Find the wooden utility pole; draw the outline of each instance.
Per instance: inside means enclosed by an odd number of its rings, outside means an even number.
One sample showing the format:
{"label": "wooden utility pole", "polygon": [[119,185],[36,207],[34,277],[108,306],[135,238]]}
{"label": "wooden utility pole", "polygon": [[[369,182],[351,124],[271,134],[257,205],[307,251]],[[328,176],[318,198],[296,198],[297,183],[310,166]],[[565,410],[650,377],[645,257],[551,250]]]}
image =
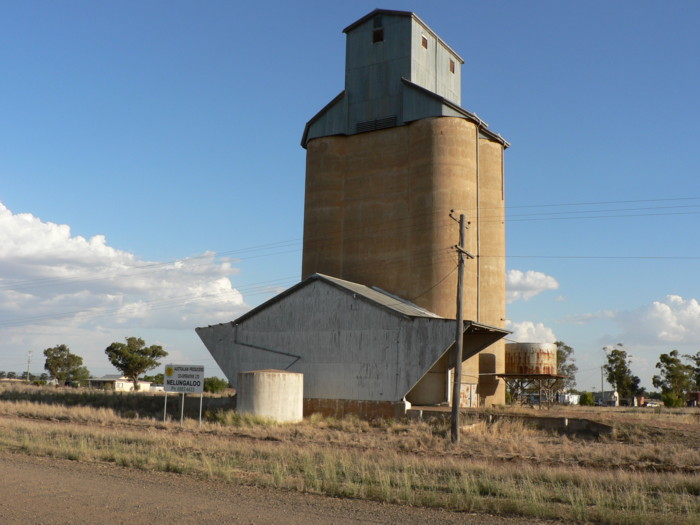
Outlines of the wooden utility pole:
{"label": "wooden utility pole", "polygon": [[[463,314],[464,274],[465,256],[473,259],[473,255],[465,250],[465,242],[467,222],[464,214],[460,214],[459,219],[459,244],[453,247],[457,250],[458,258],[458,278],[456,312],[456,330],[454,360],[455,364],[455,369],[453,385],[451,420],[451,440],[453,444],[459,442],[460,415],[459,410],[461,394],[461,375],[463,348],[463,327],[464,323]],[[457,220],[452,214],[455,210],[451,210],[450,218]]]}
{"label": "wooden utility pole", "polygon": [[605,400],[604,397],[604,366],[601,366],[601,401],[603,404]]}

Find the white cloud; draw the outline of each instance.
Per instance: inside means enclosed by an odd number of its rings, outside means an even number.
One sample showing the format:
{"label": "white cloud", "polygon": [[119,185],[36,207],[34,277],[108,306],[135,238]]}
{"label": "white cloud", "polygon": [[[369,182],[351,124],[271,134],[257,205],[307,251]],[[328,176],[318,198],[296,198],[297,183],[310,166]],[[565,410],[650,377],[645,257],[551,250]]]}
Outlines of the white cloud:
{"label": "white cloud", "polygon": [[511,303],[517,300],[522,299],[526,301],[544,291],[551,290],[555,290],[559,288],[559,284],[555,278],[540,272],[529,270],[525,272],[518,270],[508,270],[506,277],[506,294],[507,302]]}
{"label": "white cloud", "polygon": [[506,324],[506,328],[513,332],[509,339],[523,343],[531,342],[544,343],[553,343],[557,341],[553,331],[542,323],[534,323],[530,321],[518,322],[513,322],[507,319]]}
{"label": "white cloud", "polygon": [[652,376],[658,372],[655,366],[661,354],[676,349],[682,354],[696,354],[700,348],[700,305],[697,299],[693,298],[686,299],[678,295],[668,295],[661,299],[631,310],[615,312],[610,318],[617,324],[618,332],[597,338],[601,346],[622,343],[629,353],[632,363],[632,371],[641,378],[643,385],[652,389]]}
{"label": "white cloud", "polygon": [[615,320],[623,332],[616,337],[623,341],[647,346],[656,345],[669,349],[673,349],[674,345],[687,346],[700,346],[700,305],[695,298],[686,299],[677,295],[668,295],[663,299],[630,311],[618,313]]}
{"label": "white cloud", "polygon": [[[229,259],[218,257],[213,252],[173,262],[142,261],[132,254],[109,246],[104,236],[99,235],[88,239],[73,235],[69,226],[45,222],[29,213],[14,214],[0,202],[0,327],[3,331],[3,351],[0,355],[0,370],[22,371],[26,366],[27,350],[33,350],[37,366],[32,366],[32,373],[40,371],[43,364],[42,349],[59,344],[66,343],[90,365],[111,368],[103,353],[105,347],[126,337],[180,332],[190,340],[196,326],[233,320],[248,309],[241,293],[233,287],[229,277],[237,273]],[[163,344],[148,340],[147,344]],[[71,341],[79,347],[73,349]]]}
{"label": "white cloud", "polygon": [[597,320],[614,319],[617,314],[614,310],[601,310],[596,312],[579,314],[573,315],[563,318],[561,322],[571,324],[584,325]]}

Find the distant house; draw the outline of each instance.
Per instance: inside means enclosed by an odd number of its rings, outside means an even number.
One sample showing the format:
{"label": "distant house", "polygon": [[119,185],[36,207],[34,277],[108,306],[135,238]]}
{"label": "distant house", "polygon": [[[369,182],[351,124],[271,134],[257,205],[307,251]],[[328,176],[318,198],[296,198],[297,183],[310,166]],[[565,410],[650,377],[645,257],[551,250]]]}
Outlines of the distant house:
{"label": "distant house", "polygon": [[580,401],[580,396],[581,395],[567,392],[562,392],[557,395],[557,400],[560,404],[565,405],[579,405]]}
{"label": "distant house", "polygon": [[611,391],[597,392],[593,392],[594,398],[597,406],[617,406],[615,403],[615,398],[616,392],[612,390]]}
{"label": "distant house", "polygon": [[[110,390],[121,392],[129,392],[134,390],[134,384],[129,378],[116,374],[108,374],[98,378],[89,378],[89,387],[97,389]],[[138,380],[139,390],[140,392],[150,391],[151,381]]]}

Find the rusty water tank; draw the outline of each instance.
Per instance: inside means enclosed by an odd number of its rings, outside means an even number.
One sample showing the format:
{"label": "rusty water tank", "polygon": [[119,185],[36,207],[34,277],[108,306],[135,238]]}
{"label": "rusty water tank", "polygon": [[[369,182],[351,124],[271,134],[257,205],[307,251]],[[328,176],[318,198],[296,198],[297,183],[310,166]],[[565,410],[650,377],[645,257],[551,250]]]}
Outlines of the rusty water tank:
{"label": "rusty water tank", "polygon": [[510,343],[505,345],[505,374],[557,374],[557,348],[555,343]]}

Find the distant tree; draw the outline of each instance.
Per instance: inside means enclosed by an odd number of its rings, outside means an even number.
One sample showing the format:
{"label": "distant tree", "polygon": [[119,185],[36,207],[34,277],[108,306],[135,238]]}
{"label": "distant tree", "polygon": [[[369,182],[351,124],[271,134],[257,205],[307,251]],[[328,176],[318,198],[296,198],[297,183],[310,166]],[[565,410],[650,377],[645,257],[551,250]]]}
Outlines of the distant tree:
{"label": "distant tree", "polygon": [[16,379],[17,377],[17,376],[16,372],[10,371],[8,373],[7,371],[7,376],[5,376],[9,379]]}
{"label": "distant tree", "polygon": [[205,378],[203,388],[205,392],[216,393],[223,392],[228,386],[228,380],[222,379],[215,377],[208,377],[210,378]]}
{"label": "distant tree", "polygon": [[43,353],[46,358],[44,367],[48,372],[51,378],[55,378],[60,385],[64,385],[83,382],[89,378],[89,371],[83,365],[83,359],[79,356],[70,352],[69,348],[66,345],[62,344],[49,348],[45,349]]}
{"label": "distant tree", "polygon": [[583,392],[580,396],[579,403],[580,405],[585,406],[594,406],[595,404],[595,399],[593,393],[589,392]]}
{"label": "distant tree", "polygon": [[39,379],[41,381],[47,382],[50,378],[50,376],[46,373],[44,372],[40,374]]}
{"label": "distant tree", "polygon": [[567,379],[560,379],[555,382],[554,388],[557,390],[572,390],[575,386],[575,375],[578,369],[573,356],[574,352],[573,348],[562,341],[556,341],[555,344],[557,348],[557,374],[567,376]]}
{"label": "distant tree", "polygon": [[685,406],[688,392],[693,391],[695,387],[694,374],[695,376],[695,368],[690,364],[683,361],[683,359],[688,360],[690,356],[681,357],[677,350],[673,350],[668,354],[661,354],[655,367],[660,370],[660,375],[653,375],[652,382],[654,387],[661,388],[662,395],[661,397],[665,405],[670,406]]}
{"label": "distant tree", "polygon": [[147,375],[142,378],[144,379],[142,380],[151,382],[152,384],[163,385],[164,383],[164,375],[163,373],[159,373],[151,376]]}
{"label": "distant tree", "polygon": [[685,355],[684,357],[689,360],[693,363],[693,381],[695,390],[700,390],[700,351],[694,355]]}
{"label": "distant tree", "polygon": [[71,379],[71,384],[75,385],[84,386],[88,386],[89,380],[91,375],[88,369],[84,365],[75,370]]}
{"label": "distant tree", "polygon": [[160,359],[168,355],[161,346],[157,345],[146,347],[143,339],[134,337],[127,337],[126,344],[114,342],[104,350],[109,359],[110,363],[134,383],[134,390],[139,390],[138,377],[147,371],[157,367],[160,363]]}
{"label": "distant tree", "polygon": [[4,379],[6,376],[7,375],[5,371],[0,371],[0,379]]}
{"label": "distant tree", "polygon": [[621,342],[612,347],[608,346],[603,348],[606,353],[607,362],[604,366],[607,380],[619,394],[621,398],[629,399],[637,395],[640,389],[639,385],[640,381],[639,377],[632,374],[630,367],[631,361]]}

